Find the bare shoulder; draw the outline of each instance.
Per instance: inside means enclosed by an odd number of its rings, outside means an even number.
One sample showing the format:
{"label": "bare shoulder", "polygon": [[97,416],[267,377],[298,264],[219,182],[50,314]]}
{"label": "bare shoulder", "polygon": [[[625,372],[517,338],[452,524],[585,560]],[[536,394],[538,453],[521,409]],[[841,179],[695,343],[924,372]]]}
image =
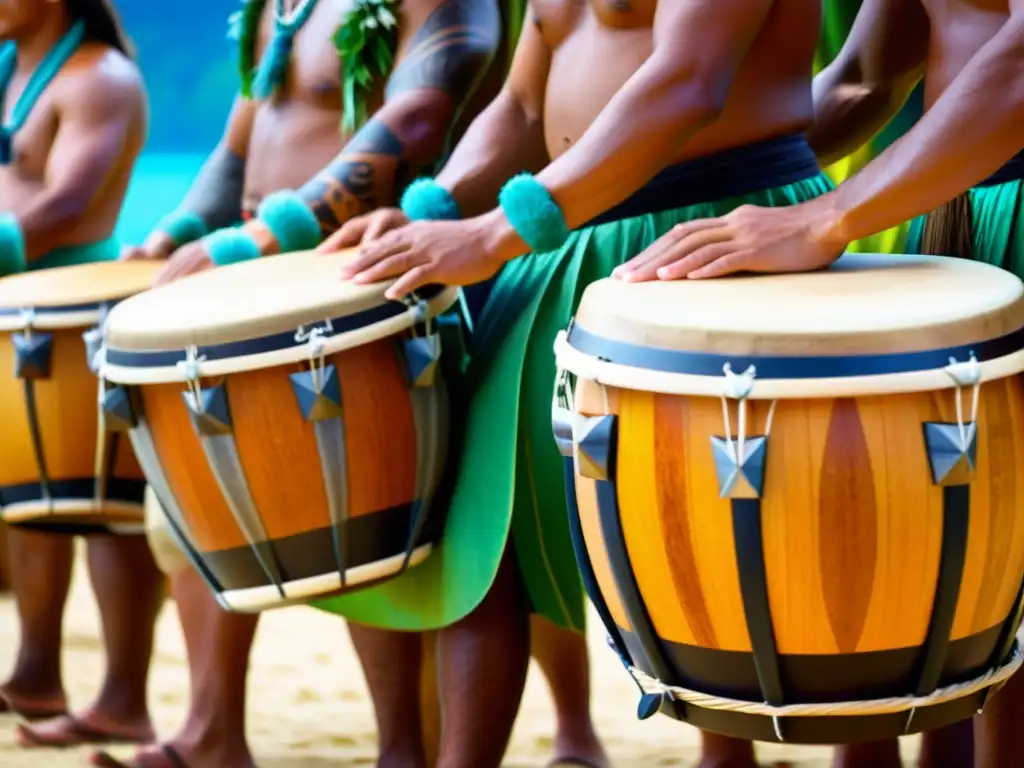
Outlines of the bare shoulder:
{"label": "bare shoulder", "polygon": [[136,64],[128,57],[118,50],[98,44],[86,44],[68,62],[56,82],[58,106],[63,110],[86,111],[90,114],[101,116],[106,112],[111,117],[125,113],[140,114],[145,111],[145,92],[141,74]]}

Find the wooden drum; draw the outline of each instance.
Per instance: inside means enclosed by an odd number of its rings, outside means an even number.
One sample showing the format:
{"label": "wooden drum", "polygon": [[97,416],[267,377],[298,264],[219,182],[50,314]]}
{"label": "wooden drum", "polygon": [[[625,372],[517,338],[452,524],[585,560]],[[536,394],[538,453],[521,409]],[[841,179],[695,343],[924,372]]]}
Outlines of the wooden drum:
{"label": "wooden drum", "polygon": [[756,740],[801,743],[849,743],[913,733],[972,717],[1022,662],[1014,637],[1020,622],[1024,573],[1024,361],[1024,284],[1014,276],[984,264],[935,257],[846,255],[824,272],[633,285],[607,279],[588,287],[575,320],[555,345],[560,371],[553,414],[556,440],[565,458],[571,521],[580,569],[614,646],[642,688],[641,718],[660,711],[703,729]]}
{"label": "wooden drum", "polygon": [[7,523],[69,533],[142,532],[144,479],[128,442],[103,430],[97,405],[98,383],[91,363],[100,343],[97,326],[116,302],[148,288],[160,265],[145,263],[105,262],[25,273],[0,280],[0,423],[0,514]]}
{"label": "wooden drum", "polygon": [[403,304],[384,299],[385,284],[361,286],[341,282],[337,272],[345,253],[330,256],[298,253],[225,267],[163,286],[118,305],[106,322],[103,375],[111,387],[107,394],[108,423],[127,431],[176,538],[226,609],[256,611],[336,594],[391,578],[428,557],[441,532],[428,504],[440,478],[447,442],[447,400],[439,364],[441,343],[436,316],[454,303],[459,290],[434,288]]}

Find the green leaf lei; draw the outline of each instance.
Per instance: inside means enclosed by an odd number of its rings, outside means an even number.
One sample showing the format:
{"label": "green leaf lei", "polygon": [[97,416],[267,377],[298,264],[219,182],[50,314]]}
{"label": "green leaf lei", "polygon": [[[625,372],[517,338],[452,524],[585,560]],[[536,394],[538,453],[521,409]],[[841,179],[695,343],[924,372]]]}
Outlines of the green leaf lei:
{"label": "green leaf lei", "polygon": [[[395,11],[401,0],[356,0],[355,6],[345,16],[333,38],[340,61],[343,105],[342,129],[346,133],[352,133],[368,118],[366,100],[376,79],[388,77],[391,72],[397,44],[397,19]],[[255,59],[256,39],[262,14],[267,0],[243,0],[243,7],[229,18],[229,37],[237,41],[239,48],[239,68],[241,80],[241,92],[244,98],[253,98],[253,84],[257,63]]]}

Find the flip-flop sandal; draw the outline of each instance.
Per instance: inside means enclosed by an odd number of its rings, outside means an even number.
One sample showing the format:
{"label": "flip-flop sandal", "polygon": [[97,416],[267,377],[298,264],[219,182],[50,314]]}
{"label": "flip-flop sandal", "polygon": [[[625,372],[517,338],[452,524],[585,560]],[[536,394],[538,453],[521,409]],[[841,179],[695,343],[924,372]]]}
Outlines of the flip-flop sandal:
{"label": "flip-flop sandal", "polygon": [[42,735],[32,726],[19,724],[15,728],[17,741],[22,748],[70,748],[86,745],[134,744],[145,744],[154,740],[155,734],[151,732],[145,734],[133,735],[108,731],[90,725],[70,714],[59,716],[54,722],[62,722],[63,726],[54,736]]}
{"label": "flip-flop sandal", "polygon": [[17,716],[26,721],[31,722],[55,718],[67,714],[66,706],[48,709],[44,706],[32,705],[25,706],[24,704],[15,701],[6,693],[0,690],[0,714],[9,714]]}
{"label": "flip-flop sandal", "polygon": [[[120,761],[105,752],[97,752],[90,759],[89,763],[97,768],[157,768],[152,761],[161,759],[155,755],[151,757],[136,757],[130,762]],[[160,754],[171,768],[189,768],[178,752],[169,744],[161,744],[160,749]]]}
{"label": "flip-flop sandal", "polygon": [[562,758],[556,758],[547,764],[547,768],[605,768],[606,763],[578,757],[564,757]]}

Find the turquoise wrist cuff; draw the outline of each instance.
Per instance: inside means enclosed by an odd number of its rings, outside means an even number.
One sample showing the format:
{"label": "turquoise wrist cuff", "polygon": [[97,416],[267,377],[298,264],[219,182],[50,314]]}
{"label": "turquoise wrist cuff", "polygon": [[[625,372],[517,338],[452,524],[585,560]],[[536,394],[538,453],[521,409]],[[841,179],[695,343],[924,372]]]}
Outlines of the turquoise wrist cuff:
{"label": "turquoise wrist cuff", "polygon": [[556,250],[566,242],[570,235],[563,213],[546,188],[531,175],[526,173],[515,176],[506,183],[499,194],[499,203],[510,224],[534,253],[543,253]]}
{"label": "turquoise wrist cuff", "polygon": [[322,238],[320,225],[316,217],[301,198],[293,191],[284,190],[269,195],[262,201],[257,210],[257,216],[264,223],[274,236],[282,253],[312,250],[320,244]]}
{"label": "turquoise wrist cuff", "polygon": [[157,226],[156,229],[165,233],[179,247],[200,239],[207,235],[209,231],[205,221],[197,214],[186,211],[175,211],[164,217]]}
{"label": "turquoise wrist cuff", "polygon": [[223,266],[254,259],[261,257],[261,252],[257,243],[247,232],[240,228],[228,228],[218,230],[203,238],[203,244],[215,265]]}
{"label": "turquoise wrist cuff", "polygon": [[5,213],[0,215],[0,277],[23,272],[27,269],[24,236],[20,224],[13,214]]}
{"label": "turquoise wrist cuff", "polygon": [[411,220],[458,220],[462,218],[458,204],[452,196],[449,191],[432,179],[417,179],[408,186],[402,197],[400,205],[403,212]]}

